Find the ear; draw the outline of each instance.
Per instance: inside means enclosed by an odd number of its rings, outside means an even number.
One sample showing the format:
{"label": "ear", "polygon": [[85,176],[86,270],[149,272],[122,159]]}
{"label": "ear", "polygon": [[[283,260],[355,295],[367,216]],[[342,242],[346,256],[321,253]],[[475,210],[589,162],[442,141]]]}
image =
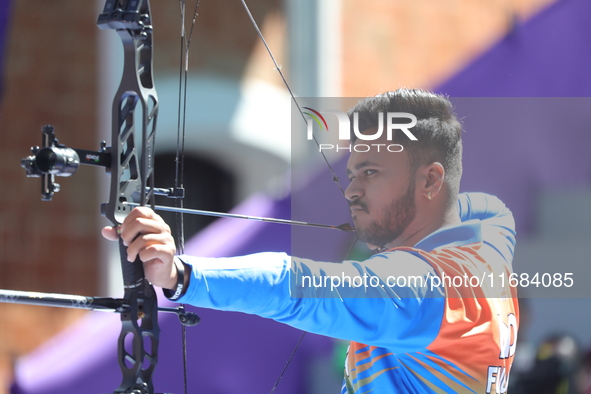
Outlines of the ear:
{"label": "ear", "polygon": [[430,200],[434,199],[442,189],[445,177],[445,171],[443,165],[437,161],[430,164],[420,167],[417,172],[419,176],[417,180],[417,192],[424,196]]}

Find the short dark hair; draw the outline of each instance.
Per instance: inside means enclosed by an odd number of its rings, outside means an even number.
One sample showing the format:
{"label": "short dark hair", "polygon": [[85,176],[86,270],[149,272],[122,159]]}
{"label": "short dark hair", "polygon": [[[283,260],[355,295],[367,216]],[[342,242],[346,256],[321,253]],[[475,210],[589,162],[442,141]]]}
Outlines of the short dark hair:
{"label": "short dark hair", "polygon": [[[463,129],[462,125],[454,113],[452,104],[448,98],[442,95],[423,90],[402,88],[395,91],[386,92],[359,101],[348,113],[354,143],[357,138],[353,132],[353,112],[358,113],[358,127],[361,132],[379,126],[379,114],[386,116],[386,112],[405,112],[413,114],[417,119],[417,124],[410,130],[418,141],[411,141],[402,133],[393,133],[394,142],[401,143],[409,155],[411,170],[413,174],[419,166],[437,162],[442,164],[446,173],[445,180],[451,199],[455,202],[459,189],[459,185],[462,173],[462,142],[461,137]],[[384,117],[382,125],[387,125]]]}

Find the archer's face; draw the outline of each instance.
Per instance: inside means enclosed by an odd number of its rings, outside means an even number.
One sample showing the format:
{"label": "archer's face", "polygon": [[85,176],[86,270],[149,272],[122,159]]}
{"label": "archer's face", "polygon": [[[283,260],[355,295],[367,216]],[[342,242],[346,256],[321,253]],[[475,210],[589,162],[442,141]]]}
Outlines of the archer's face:
{"label": "archer's face", "polygon": [[[373,146],[368,152],[352,152],[348,161],[347,170],[350,183],[344,194],[350,202],[351,212],[359,239],[376,246],[383,247],[400,237],[415,217],[415,182],[410,173],[410,164],[408,155],[405,151],[399,152],[389,152],[382,146],[380,150]],[[380,140],[371,142],[378,143],[384,143]],[[357,141],[358,144],[366,141]]]}

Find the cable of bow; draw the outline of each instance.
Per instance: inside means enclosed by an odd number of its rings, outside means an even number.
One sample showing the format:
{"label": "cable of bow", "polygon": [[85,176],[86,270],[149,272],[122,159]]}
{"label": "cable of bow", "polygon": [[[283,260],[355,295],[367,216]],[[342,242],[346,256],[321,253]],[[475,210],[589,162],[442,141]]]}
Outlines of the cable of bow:
{"label": "cable of bow", "polygon": [[[177,145],[175,161],[175,176],[174,189],[179,190],[183,192],[179,194],[183,197],[175,199],[175,205],[178,210],[176,214],[177,238],[177,254],[184,254],[184,220],[182,211],[183,207],[184,187],[183,185],[184,177],[184,160],[186,125],[187,85],[189,62],[189,51],[195,25],[198,14],[199,0],[195,4],[190,30],[187,37],[185,25],[186,11],[186,0],[179,0],[179,8],[181,21],[180,44],[179,77],[179,87],[178,106]],[[184,393],[188,394],[188,383],[187,381],[188,371],[187,338],[185,325],[181,325],[183,376]]]}

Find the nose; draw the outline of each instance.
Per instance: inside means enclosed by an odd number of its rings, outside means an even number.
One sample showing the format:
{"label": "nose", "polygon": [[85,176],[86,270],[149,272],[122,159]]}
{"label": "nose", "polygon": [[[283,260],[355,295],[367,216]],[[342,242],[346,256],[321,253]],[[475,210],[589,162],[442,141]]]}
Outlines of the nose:
{"label": "nose", "polygon": [[345,191],[345,197],[349,202],[350,203],[362,197],[363,193],[360,187],[359,188],[359,183],[354,179],[348,186]]}

